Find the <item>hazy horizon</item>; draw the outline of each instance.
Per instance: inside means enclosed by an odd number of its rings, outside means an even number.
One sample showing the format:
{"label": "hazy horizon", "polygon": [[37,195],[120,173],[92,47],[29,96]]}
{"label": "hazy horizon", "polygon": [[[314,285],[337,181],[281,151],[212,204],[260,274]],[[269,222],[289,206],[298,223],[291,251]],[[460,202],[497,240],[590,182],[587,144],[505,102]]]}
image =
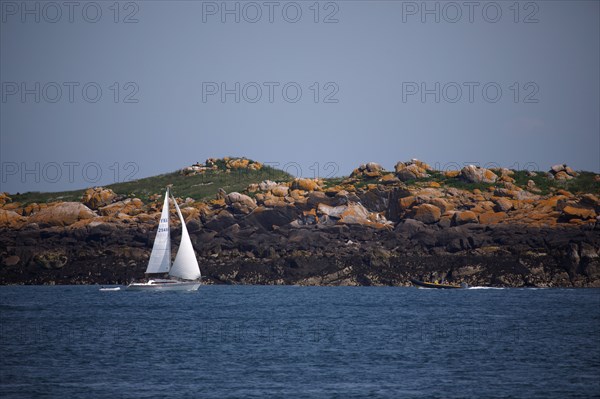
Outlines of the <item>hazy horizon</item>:
{"label": "hazy horizon", "polygon": [[14,192],[71,190],[168,173],[211,157],[244,156],[309,178],[347,175],[361,163],[375,161],[392,170],[395,162],[418,158],[439,169],[455,169],[468,164],[546,170],[558,163],[600,174],[600,3],[595,1],[509,2],[459,2],[363,1],[205,2],[159,0],[141,2],[80,2],[70,7],[60,2],[0,1],[0,191]]}

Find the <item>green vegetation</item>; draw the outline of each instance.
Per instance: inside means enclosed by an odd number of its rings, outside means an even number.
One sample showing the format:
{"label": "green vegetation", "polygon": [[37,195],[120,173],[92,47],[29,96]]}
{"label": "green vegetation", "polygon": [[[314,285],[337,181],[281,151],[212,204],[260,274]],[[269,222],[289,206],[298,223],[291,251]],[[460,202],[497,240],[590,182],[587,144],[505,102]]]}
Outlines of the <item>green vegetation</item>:
{"label": "green vegetation", "polygon": [[[175,195],[184,199],[188,197],[198,200],[213,198],[220,187],[228,192],[244,190],[249,184],[256,183],[266,180],[288,181],[293,177],[286,172],[266,166],[259,170],[244,169],[232,170],[228,173],[222,169],[189,176],[182,175],[179,171],[161,175],[120,183],[105,186],[119,195],[139,198],[146,202],[152,194],[161,194],[167,185],[173,184],[172,190]],[[30,192],[17,195],[11,195],[12,201],[26,204],[35,202],[39,203],[58,201],[80,201],[85,189],[72,191],[48,193]]]}
{"label": "green vegetation", "polygon": [[591,172],[579,172],[578,171],[579,175],[573,179],[566,182],[567,190],[571,192],[576,194],[581,193],[589,193],[600,194],[600,182],[595,179],[597,175]]}
{"label": "green vegetation", "polygon": [[[532,180],[543,195],[550,193],[552,188],[555,188],[561,183],[554,180],[548,178],[545,172],[537,171],[535,176],[530,176],[528,171],[521,170],[519,171],[515,171],[514,175],[510,177],[515,178],[515,184],[521,187],[526,187],[529,180]],[[558,187],[559,188],[565,188],[563,187]]]}
{"label": "green vegetation", "polygon": [[545,195],[556,189],[563,189],[575,194],[584,193],[593,193],[598,194],[600,191],[600,182],[596,181],[595,180],[596,173],[581,171],[579,175],[570,180],[557,180],[549,179],[545,172],[538,171],[536,176],[529,176],[527,171],[515,171],[515,175],[511,176],[515,179],[515,184],[521,187],[526,187],[529,180],[532,180],[535,184],[537,188],[541,190],[541,194]]}
{"label": "green vegetation", "polygon": [[489,187],[495,186],[494,184],[482,183],[470,183],[456,177],[453,178],[445,176],[443,172],[439,171],[428,170],[427,172],[430,176],[430,177],[411,180],[404,182],[409,186],[419,183],[437,182],[442,186],[455,188],[465,190],[473,191],[474,189],[478,189],[482,191],[487,191]]}
{"label": "green vegetation", "polygon": [[339,185],[345,180],[345,177],[337,177],[333,178],[324,178],[323,181],[323,188],[325,189]]}
{"label": "green vegetation", "polygon": [[[172,184],[174,195],[183,198],[191,197],[196,200],[203,200],[213,198],[220,187],[229,192],[245,190],[248,185],[266,180],[284,182],[292,180],[293,176],[283,171],[264,165],[261,170],[241,169],[228,169],[224,160],[220,159],[215,161],[217,169],[194,175],[184,175],[178,171],[170,173],[106,186],[114,191],[120,196],[141,198],[145,203],[154,194],[161,194],[167,185]],[[579,172],[578,176],[570,180],[560,181],[548,179],[546,172],[536,172],[536,176],[530,176],[527,171],[514,171],[515,184],[523,188],[527,186],[528,181],[532,180],[543,196],[559,189],[564,189],[575,194],[586,193],[600,194],[600,182],[595,179],[597,175],[591,172]],[[432,182],[437,182],[443,187],[450,187],[472,191],[476,189],[485,191],[498,184],[474,183],[468,183],[459,178],[452,178],[445,176],[443,172],[429,170],[430,177],[406,181],[405,185],[412,186]],[[22,194],[11,195],[13,201],[27,204],[35,202],[39,203],[59,201],[80,201],[85,189],[71,191],[42,193],[38,192],[30,192]],[[353,185],[358,189],[364,189],[369,184],[378,184],[379,177],[364,177],[357,180]],[[341,177],[323,179],[325,189],[341,184],[347,178]],[[255,162],[249,159],[250,164]]]}
{"label": "green vegetation", "polygon": [[363,177],[355,183],[354,182],[354,187],[358,189],[366,189],[367,185],[372,184],[378,184],[379,178],[380,177]]}
{"label": "green vegetation", "polygon": [[81,189],[83,190],[79,190],[60,192],[28,192],[21,194],[9,194],[13,202],[18,202],[24,205],[32,203],[41,203],[61,201],[79,201],[84,193],[85,189]]}
{"label": "green vegetation", "polygon": [[[519,171],[514,171],[514,175],[510,176],[515,180],[515,184],[522,188],[526,188],[529,180],[532,180],[542,195],[546,195],[557,189],[563,189],[571,192],[575,194],[586,193],[600,193],[600,182],[595,181],[596,173],[581,171],[578,176],[570,180],[564,181],[549,179],[546,173],[541,171],[535,172],[537,176],[530,176],[528,171],[521,170]],[[435,181],[443,186],[472,191],[477,188],[482,191],[486,191],[491,187],[497,186],[497,184],[477,183],[469,183],[459,178],[450,178],[445,176],[442,172],[429,170],[430,177],[412,180],[405,182],[408,186],[423,183]]]}

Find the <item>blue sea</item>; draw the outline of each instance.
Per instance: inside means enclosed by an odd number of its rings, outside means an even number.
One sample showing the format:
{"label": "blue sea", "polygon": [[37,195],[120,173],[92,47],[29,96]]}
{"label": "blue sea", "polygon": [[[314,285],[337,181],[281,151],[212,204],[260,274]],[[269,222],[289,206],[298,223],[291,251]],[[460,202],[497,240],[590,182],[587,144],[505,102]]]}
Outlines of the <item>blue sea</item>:
{"label": "blue sea", "polygon": [[219,286],[203,286],[195,293],[100,292],[98,286],[0,286],[0,398],[317,398],[581,398],[600,397],[600,289],[507,289],[419,290],[414,288],[372,287]]}

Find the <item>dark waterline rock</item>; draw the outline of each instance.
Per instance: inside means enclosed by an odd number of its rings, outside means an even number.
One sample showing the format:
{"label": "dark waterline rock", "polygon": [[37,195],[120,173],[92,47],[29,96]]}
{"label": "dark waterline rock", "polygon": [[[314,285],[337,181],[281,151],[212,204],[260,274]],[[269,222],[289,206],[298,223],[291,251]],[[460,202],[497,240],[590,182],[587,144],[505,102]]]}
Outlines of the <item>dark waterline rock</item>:
{"label": "dark waterline rock", "polygon": [[[294,217],[284,208],[255,215],[226,215],[224,223],[216,222],[203,227],[197,226],[191,234],[205,280],[209,284],[290,284],[313,285],[410,285],[410,278],[432,279],[445,278],[474,285],[558,287],[600,287],[600,236],[598,226],[586,229],[569,227],[539,228],[501,225],[487,226],[468,224],[446,228],[409,219],[398,224],[394,230],[373,229],[369,227],[340,225],[290,227],[287,223]],[[152,244],[153,232],[136,226],[125,227],[107,224],[76,229],[52,227],[35,230],[19,230],[5,229],[0,232],[0,284],[124,284],[134,279],[143,279]],[[178,242],[180,230],[174,229],[172,236],[174,244]]]}

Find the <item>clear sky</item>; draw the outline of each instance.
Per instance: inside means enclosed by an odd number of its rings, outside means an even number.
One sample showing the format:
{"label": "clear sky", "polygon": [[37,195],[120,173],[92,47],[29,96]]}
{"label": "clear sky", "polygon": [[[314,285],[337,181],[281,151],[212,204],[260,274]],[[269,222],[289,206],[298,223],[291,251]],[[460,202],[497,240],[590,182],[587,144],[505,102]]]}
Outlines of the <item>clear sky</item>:
{"label": "clear sky", "polygon": [[473,2],[341,1],[252,2],[144,1],[48,2],[0,1],[0,190],[9,192],[69,190],[169,172],[211,157],[244,156],[309,176],[346,175],[362,162],[375,161],[390,169],[398,161],[416,157],[440,168],[456,168],[468,163],[546,170],[554,163],[567,163],[576,169],[600,172],[600,3],[596,1]]}

